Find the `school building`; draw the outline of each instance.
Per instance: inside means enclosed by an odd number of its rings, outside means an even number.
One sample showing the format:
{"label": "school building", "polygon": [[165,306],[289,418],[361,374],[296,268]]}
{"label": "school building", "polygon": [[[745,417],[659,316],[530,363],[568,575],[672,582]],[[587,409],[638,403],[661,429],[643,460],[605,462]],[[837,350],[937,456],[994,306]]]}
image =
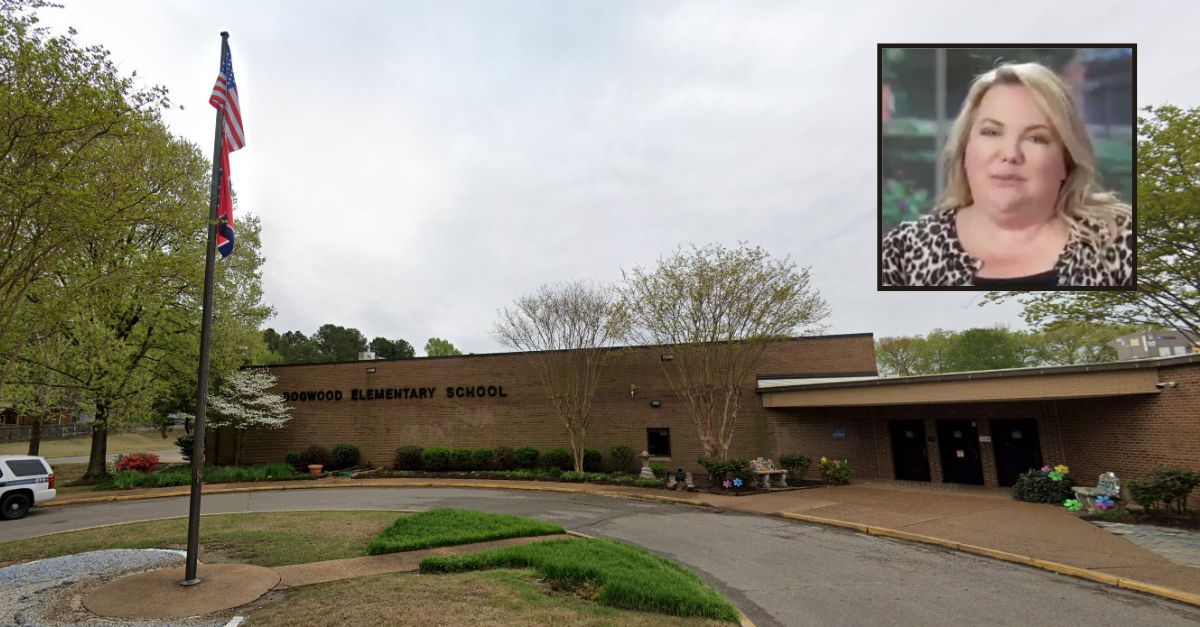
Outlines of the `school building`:
{"label": "school building", "polygon": [[[878,377],[872,335],[866,333],[796,338],[770,343],[757,366],[757,376],[740,390],[741,409],[731,455],[749,458],[793,453],[849,459],[857,478],[1007,486],[1025,469],[1065,463],[1080,483],[1090,485],[1101,472],[1114,471],[1124,479],[1144,476],[1156,467],[1169,466],[1200,471],[1200,355],[1074,366],[1017,369],[909,377]],[[293,409],[293,418],[284,429],[247,432],[243,463],[281,461],[287,453],[313,445],[355,444],[373,465],[391,466],[396,447],[407,445],[473,448],[502,446],[569,447],[567,436],[525,354],[506,353],[449,357],[270,366],[279,392]],[[651,452],[653,461],[699,473],[702,449],[686,403],[672,392],[663,371],[673,359],[669,348],[649,346],[616,350],[596,391],[586,445],[606,453],[617,444]],[[224,431],[210,434],[208,453],[222,463],[232,463],[235,434]]]}

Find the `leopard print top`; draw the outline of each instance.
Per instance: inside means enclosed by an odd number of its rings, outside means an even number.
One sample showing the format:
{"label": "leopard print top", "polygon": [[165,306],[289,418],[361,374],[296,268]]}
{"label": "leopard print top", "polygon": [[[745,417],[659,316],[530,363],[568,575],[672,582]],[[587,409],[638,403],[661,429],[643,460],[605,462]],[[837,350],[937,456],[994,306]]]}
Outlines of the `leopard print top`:
{"label": "leopard print top", "polygon": [[[882,278],[884,286],[971,286],[983,263],[965,252],[958,238],[954,210],[942,214],[932,213],[914,221],[901,223],[883,238],[882,255]],[[1087,228],[1100,234],[1108,229],[1100,220],[1085,219],[1082,226],[1073,226],[1070,237],[1054,268],[1059,286],[1132,286],[1133,231],[1128,217],[1118,217],[1118,236],[1099,249],[1080,236],[1079,228]]]}

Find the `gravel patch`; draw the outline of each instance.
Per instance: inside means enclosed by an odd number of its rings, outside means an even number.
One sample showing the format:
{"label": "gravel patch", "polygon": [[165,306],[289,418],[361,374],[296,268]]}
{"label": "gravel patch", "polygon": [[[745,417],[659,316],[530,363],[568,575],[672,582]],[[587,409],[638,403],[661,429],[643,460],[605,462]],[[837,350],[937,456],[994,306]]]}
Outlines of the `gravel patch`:
{"label": "gravel patch", "polygon": [[164,625],[224,625],[228,619],[191,619],[135,622],[96,617],[83,608],[80,601],[85,593],[117,577],[182,563],[185,558],[183,551],[159,549],[112,549],[51,558],[0,568],[0,621],[0,625],[136,625],[141,626]]}

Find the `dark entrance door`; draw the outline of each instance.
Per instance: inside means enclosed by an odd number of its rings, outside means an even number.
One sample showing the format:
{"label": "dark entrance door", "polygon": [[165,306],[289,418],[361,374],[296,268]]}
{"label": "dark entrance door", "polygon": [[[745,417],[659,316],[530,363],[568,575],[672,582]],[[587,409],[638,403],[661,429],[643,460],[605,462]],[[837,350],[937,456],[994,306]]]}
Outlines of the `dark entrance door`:
{"label": "dark entrance door", "polygon": [[944,482],[964,484],[984,485],[977,429],[974,425],[974,421],[960,420],[936,420],[937,434]]}
{"label": "dark entrance door", "polygon": [[1017,419],[1013,420],[990,420],[997,471],[999,486],[1013,486],[1019,474],[1031,469],[1043,466],[1037,422],[1033,419]]}
{"label": "dark entrance door", "polygon": [[895,478],[900,480],[921,481],[930,482],[930,477],[924,420],[898,420],[889,422],[893,458],[895,470]]}

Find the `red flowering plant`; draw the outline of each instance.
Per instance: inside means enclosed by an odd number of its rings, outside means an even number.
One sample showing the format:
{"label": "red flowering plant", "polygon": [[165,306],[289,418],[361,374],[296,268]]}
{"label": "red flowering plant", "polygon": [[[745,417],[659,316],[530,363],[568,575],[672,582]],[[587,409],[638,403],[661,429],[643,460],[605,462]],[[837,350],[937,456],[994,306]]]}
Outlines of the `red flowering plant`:
{"label": "red flowering plant", "polygon": [[130,470],[145,472],[152,472],[158,467],[160,460],[158,456],[152,453],[132,453],[128,455],[118,455],[115,467],[117,471]]}

